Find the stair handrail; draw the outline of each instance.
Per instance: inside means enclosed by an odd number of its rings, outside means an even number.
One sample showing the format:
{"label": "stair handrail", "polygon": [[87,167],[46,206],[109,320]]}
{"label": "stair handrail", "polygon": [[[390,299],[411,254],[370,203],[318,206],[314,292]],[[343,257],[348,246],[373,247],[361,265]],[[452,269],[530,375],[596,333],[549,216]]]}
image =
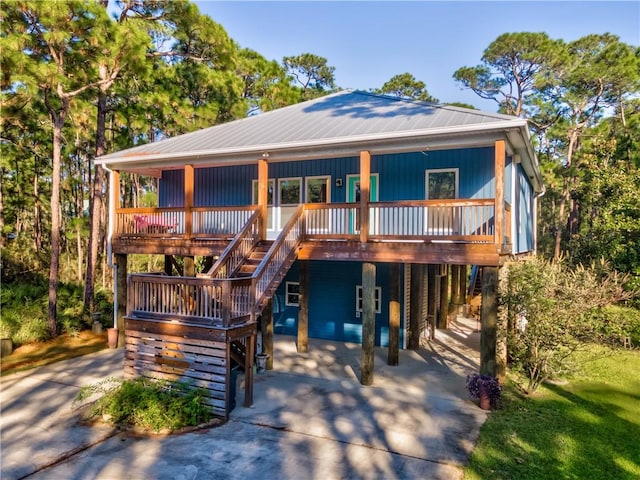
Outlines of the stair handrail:
{"label": "stair handrail", "polygon": [[300,204],[269,249],[251,277],[255,288],[251,289],[255,292],[255,298],[253,304],[257,307],[261,301],[264,294],[283,266],[292,255],[296,255],[298,246],[302,243],[305,233],[305,225],[304,204]]}
{"label": "stair handrail", "polygon": [[214,278],[229,278],[237,269],[260,241],[260,223],[262,219],[260,210],[257,206],[254,212],[243,227],[225,249],[217,260],[207,273],[199,275],[203,277]]}

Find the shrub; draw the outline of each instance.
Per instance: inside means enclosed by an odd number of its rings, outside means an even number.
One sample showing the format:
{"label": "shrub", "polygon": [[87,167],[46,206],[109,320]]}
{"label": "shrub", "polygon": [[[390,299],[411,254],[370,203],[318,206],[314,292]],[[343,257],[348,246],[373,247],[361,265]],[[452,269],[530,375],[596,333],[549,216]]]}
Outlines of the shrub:
{"label": "shrub", "polygon": [[500,286],[500,299],[507,311],[508,324],[507,343],[512,366],[521,371],[528,379],[527,391],[532,392],[544,381],[567,371],[571,367],[566,359],[586,342],[600,340],[603,329],[601,322],[594,321],[594,312],[604,308],[618,300],[624,299],[627,294],[624,289],[625,278],[608,270],[605,264],[596,264],[586,267],[569,268],[561,262],[549,262],[536,256],[509,263]]}
{"label": "shrub", "polygon": [[101,383],[81,388],[75,402],[82,402],[97,394],[103,395],[89,409],[88,418],[107,417],[112,424],[136,426],[156,432],[163,430],[173,431],[188,426],[195,426],[210,421],[213,415],[211,409],[204,402],[208,395],[206,390],[184,382],[168,382],[141,377],[131,380],[121,381],[110,377]]}

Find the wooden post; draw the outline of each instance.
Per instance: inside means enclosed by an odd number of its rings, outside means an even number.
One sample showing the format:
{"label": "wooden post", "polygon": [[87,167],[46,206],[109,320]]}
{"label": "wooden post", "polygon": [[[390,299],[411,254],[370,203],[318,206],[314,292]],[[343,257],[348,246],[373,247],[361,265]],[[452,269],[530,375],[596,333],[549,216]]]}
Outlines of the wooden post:
{"label": "wooden post", "polygon": [[399,361],[399,342],[400,320],[400,266],[396,263],[392,263],[390,267],[389,306],[389,333],[388,356],[387,364],[393,366],[398,365]]}
{"label": "wooden post", "polygon": [[495,143],[495,164],[494,168],[495,186],[495,204],[494,208],[495,236],[495,244],[500,247],[503,245],[504,213],[504,194],[505,172],[506,150],[504,140],[497,140]]}
{"label": "wooden post", "polygon": [[299,307],[298,318],[297,341],[297,349],[299,353],[307,353],[308,349],[308,294],[309,290],[308,279],[308,267],[307,262],[303,261],[298,262],[299,268]]}
{"label": "wooden post", "polygon": [[375,299],[376,267],[374,263],[362,263],[362,342],[361,365],[361,385],[373,385],[374,369],[375,325]]}
{"label": "wooden post", "polygon": [[362,151],[360,154],[360,242],[365,243],[368,241],[369,229],[369,213],[370,191],[370,152],[366,151]]}
{"label": "wooden post", "polygon": [[258,205],[260,209],[261,220],[260,227],[260,236],[262,240],[266,239],[268,203],[268,164],[265,158],[258,159]]}
{"label": "wooden post", "polygon": [[449,277],[448,272],[448,264],[440,264],[440,273],[439,277],[440,283],[440,289],[439,287],[440,294],[439,315],[437,323],[437,328],[442,329],[447,328],[448,306],[449,301],[448,296],[448,289],[449,291],[448,281]]}
{"label": "wooden post", "polygon": [[173,266],[172,262],[171,255],[165,255],[164,258],[164,271],[165,275],[170,276],[172,276],[173,270]]}
{"label": "wooden post", "polygon": [[193,256],[184,256],[183,258],[184,272],[184,276],[189,277],[195,277],[196,275],[195,264],[195,257]]}
{"label": "wooden post", "polygon": [[123,348],[125,344],[125,325],[124,317],[127,313],[127,298],[128,294],[127,287],[127,254],[116,254],[117,276],[118,300],[118,313],[117,317],[118,339],[118,347]]}
{"label": "wooden post", "polygon": [[269,355],[266,364],[266,370],[273,370],[274,342],[274,333],[273,310],[273,304],[272,300],[269,300],[261,315],[262,348],[262,353]]}
{"label": "wooden post", "polygon": [[498,277],[497,267],[483,267],[482,284],[481,328],[480,365],[480,373],[496,376],[496,346],[497,332],[498,310],[497,285]]}
{"label": "wooden post", "polygon": [[255,347],[256,339],[255,335],[246,336],[246,353],[244,371],[245,369],[245,384],[244,407],[250,407],[253,403],[253,365],[255,353]]}
{"label": "wooden post", "polygon": [[438,266],[436,265],[427,265],[427,320],[430,327],[430,333],[429,338],[433,339],[435,335],[435,327],[439,313],[440,283],[438,280],[438,275],[436,274]]}
{"label": "wooden post", "polygon": [[459,293],[463,304],[467,304],[467,284],[468,266],[464,265],[460,267],[459,275],[460,273],[459,282]]}
{"label": "wooden post", "polygon": [[423,305],[424,301],[423,297],[424,283],[424,266],[420,264],[412,264],[410,275],[410,293],[409,332],[407,343],[407,349],[415,350],[419,348],[420,344],[420,337],[423,318]]}
{"label": "wooden post", "polygon": [[450,293],[451,297],[450,310],[449,308],[450,313],[456,314],[460,311],[462,303],[463,303],[460,294],[459,284],[460,276],[460,265],[451,265],[451,288]]}
{"label": "wooden post", "polygon": [[192,210],[194,202],[194,169],[193,165],[185,165],[184,176],[184,183],[185,181],[184,189],[185,197],[184,201],[185,213],[185,238],[191,238],[193,229],[192,218]]}

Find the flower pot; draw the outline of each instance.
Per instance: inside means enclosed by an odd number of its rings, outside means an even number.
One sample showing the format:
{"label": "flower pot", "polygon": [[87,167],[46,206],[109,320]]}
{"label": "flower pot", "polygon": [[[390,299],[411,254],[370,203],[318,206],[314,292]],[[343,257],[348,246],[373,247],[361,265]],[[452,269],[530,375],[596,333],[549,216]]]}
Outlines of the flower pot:
{"label": "flower pot", "polygon": [[118,340],[118,329],[116,328],[109,328],[107,329],[108,339],[108,345],[110,349],[113,349],[117,348]]}
{"label": "flower pot", "polygon": [[486,410],[490,410],[491,408],[491,398],[489,393],[489,389],[485,386],[484,385],[480,385],[479,405],[481,409]]}
{"label": "flower pot", "polygon": [[99,321],[94,321],[92,325],[92,333],[99,335],[102,334],[103,328],[102,323]]}
{"label": "flower pot", "polygon": [[264,373],[266,370],[266,363],[269,356],[268,354],[258,354],[256,355],[257,367],[257,373]]}

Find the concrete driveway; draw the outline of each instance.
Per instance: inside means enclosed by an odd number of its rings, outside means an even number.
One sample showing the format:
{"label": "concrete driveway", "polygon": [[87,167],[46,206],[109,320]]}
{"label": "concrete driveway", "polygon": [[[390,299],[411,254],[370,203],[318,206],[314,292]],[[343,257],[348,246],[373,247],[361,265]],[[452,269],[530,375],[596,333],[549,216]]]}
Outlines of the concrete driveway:
{"label": "concrete driveway", "polygon": [[418,351],[401,351],[399,367],[386,366],[386,349],[376,349],[374,386],[365,387],[358,384],[360,345],[311,340],[309,354],[297,354],[293,337],[276,337],[274,370],[255,377],[253,408],[242,408],[242,376],[238,386],[238,405],[225,425],[182,435],[138,437],[108,429],[81,426],[71,404],[79,388],[108,376],[122,376],[122,350],[107,351],[3,378],[1,385],[1,478],[6,479],[30,478],[37,479],[172,479],[221,478],[227,479],[268,478],[297,479],[372,478],[397,479],[459,479],[487,414],[466,398],[465,375],[478,369],[478,335],[475,322],[459,318],[448,331],[438,331],[435,341]]}

